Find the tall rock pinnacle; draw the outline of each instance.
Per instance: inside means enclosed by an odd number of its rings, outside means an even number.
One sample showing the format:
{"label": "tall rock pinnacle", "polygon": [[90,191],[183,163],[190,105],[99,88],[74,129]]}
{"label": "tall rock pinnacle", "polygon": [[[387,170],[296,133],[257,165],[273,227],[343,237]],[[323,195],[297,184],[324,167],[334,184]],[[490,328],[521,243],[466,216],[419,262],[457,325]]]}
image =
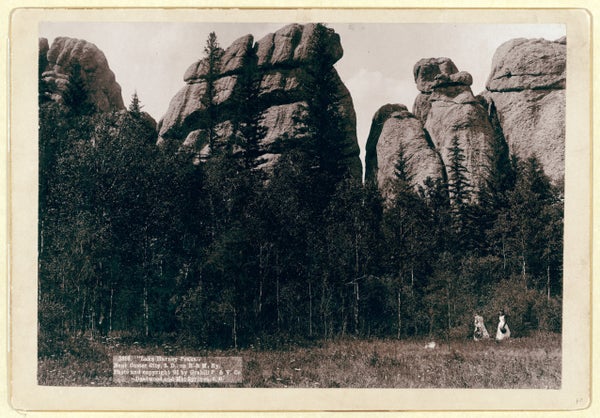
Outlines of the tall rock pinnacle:
{"label": "tall rock pinnacle", "polygon": [[[485,108],[471,92],[472,77],[469,73],[459,70],[449,58],[427,58],[415,63],[413,74],[420,93],[415,100],[412,114],[402,105],[394,105],[397,113],[393,122],[390,117],[384,124],[389,129],[376,129],[383,110],[390,105],[383,106],[375,115],[367,145],[366,168],[366,180],[376,180],[383,195],[389,197],[390,189],[386,184],[394,175],[393,165],[401,148],[409,160],[415,187],[422,186],[426,177],[448,179],[447,167],[450,162],[450,149],[453,139],[457,138],[465,157],[464,165],[467,170],[466,178],[476,191],[479,186],[483,173],[487,149],[494,133]],[[398,126],[391,130],[391,124]]]}
{"label": "tall rock pinnacle", "polygon": [[87,41],[65,37],[59,37],[54,40],[50,47],[46,38],[39,39],[39,69],[40,79],[44,87],[40,93],[50,100],[62,103],[74,79],[81,79],[87,95],[87,102],[101,112],[120,110],[125,108],[121,94],[121,88],[115,79],[115,75],[110,69],[105,56],[95,45]]}
{"label": "tall rock pinnacle", "polygon": [[[263,118],[261,123],[266,132],[260,144],[266,166],[272,166],[286,146],[285,141],[298,127],[297,116],[313,92],[308,91],[301,81],[317,58],[326,62],[332,75],[334,96],[333,104],[341,115],[344,135],[340,138],[342,153],[339,157],[356,177],[360,177],[362,171],[356,134],[356,118],[351,96],[332,65],[342,57],[343,52],[339,36],[332,29],[326,30],[324,39],[325,52],[316,58],[310,47],[315,40],[316,24],[290,24],[254,43],[252,35],[241,37],[223,51],[219,64],[219,73],[214,81],[215,96],[212,103],[217,108],[218,135],[226,136],[231,129],[231,123],[235,110],[231,108],[235,97],[240,88],[239,79],[249,64],[244,60],[253,59],[254,70],[260,78],[260,90],[257,98]],[[159,124],[159,143],[170,141],[193,147],[203,153],[208,153],[208,142],[203,121],[207,107],[202,103],[207,87],[207,59],[201,59],[189,67],[184,76],[185,85],[172,99],[168,109]]]}
{"label": "tall rock pinnacle", "polygon": [[418,97],[414,104],[417,109],[419,103],[426,101],[429,109],[420,113],[424,128],[429,134],[435,148],[440,154],[446,166],[450,163],[449,151],[453,139],[457,137],[459,145],[465,156],[466,177],[472,186],[477,189],[482,178],[487,151],[494,134],[485,108],[474,96],[471,90],[472,78],[470,74],[463,71],[459,71],[451,60],[447,58],[421,59],[415,66],[414,74],[417,85],[426,100]]}
{"label": "tall rock pinnacle", "polygon": [[375,181],[384,198],[392,198],[392,186],[389,181],[395,177],[395,170],[400,152],[407,158],[406,162],[410,171],[414,176],[412,180],[415,185],[422,185],[428,176],[434,179],[444,176],[444,167],[440,155],[429,142],[421,123],[416,117],[407,110],[406,106],[398,104],[388,104],[381,107],[374,116],[366,147],[366,172],[365,177],[366,181]]}
{"label": "tall rock pinnacle", "polygon": [[[416,187],[427,177],[448,179],[449,149],[455,137],[465,156],[464,165],[467,170],[466,177],[476,191],[486,176],[487,157],[492,142],[498,140],[505,141],[510,153],[524,159],[535,155],[542,165],[546,174],[555,182],[560,182],[564,175],[566,40],[562,38],[553,42],[541,39],[514,39],[500,46],[494,55],[491,73],[487,82],[486,91],[475,98],[471,90],[472,78],[470,74],[459,70],[449,58],[425,58],[415,64],[413,74],[419,93],[415,100],[412,114],[402,105],[385,105],[375,114],[367,144],[366,165],[366,181],[376,181],[383,195],[389,198],[391,189],[387,185],[394,176],[393,165],[401,148],[410,160]],[[434,155],[440,158],[438,165]]]}

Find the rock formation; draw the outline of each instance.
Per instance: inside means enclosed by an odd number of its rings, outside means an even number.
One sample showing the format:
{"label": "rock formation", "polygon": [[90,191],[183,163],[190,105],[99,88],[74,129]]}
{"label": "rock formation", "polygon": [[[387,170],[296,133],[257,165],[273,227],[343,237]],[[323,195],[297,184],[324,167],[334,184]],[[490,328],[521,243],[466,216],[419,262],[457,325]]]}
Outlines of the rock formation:
{"label": "rock formation", "polygon": [[447,178],[447,166],[449,162],[449,148],[455,136],[465,156],[464,164],[468,171],[468,180],[476,191],[482,180],[490,144],[494,140],[506,140],[510,152],[523,159],[535,155],[543,166],[546,173],[554,182],[561,182],[564,176],[565,99],[566,39],[562,38],[553,42],[541,39],[514,39],[500,46],[494,55],[491,73],[487,82],[486,91],[475,98],[471,90],[472,78],[469,73],[458,70],[449,58],[429,58],[421,60],[414,65],[414,77],[419,93],[415,100],[412,114],[402,105],[385,105],[374,116],[366,151],[366,179],[377,183],[384,196],[390,197],[390,189],[386,182],[394,176],[394,165],[400,148],[410,157],[416,187],[428,176]]}
{"label": "rock formation", "polygon": [[395,177],[395,167],[401,150],[405,157],[408,167],[414,176],[412,180],[414,184],[421,185],[429,177],[435,179],[444,176],[443,162],[431,143],[429,143],[420,121],[407,110],[406,106],[397,104],[387,104],[380,108],[374,116],[366,146],[366,179],[375,180],[384,197],[388,199],[392,197],[390,180]]}
{"label": "rock formation", "polygon": [[[254,43],[251,34],[240,38],[223,51],[219,64],[220,71],[214,83],[216,94],[212,104],[217,107],[218,120],[217,133],[224,136],[231,129],[232,103],[238,89],[240,76],[252,60],[260,80],[260,92],[258,97],[263,117],[262,124],[267,131],[261,142],[261,148],[268,165],[272,165],[285,147],[286,136],[292,136],[298,126],[297,115],[312,93],[304,88],[302,80],[317,58],[327,63],[333,80],[335,95],[335,104],[342,118],[344,135],[340,139],[344,153],[340,157],[357,178],[362,172],[356,135],[356,118],[351,97],[332,65],[341,58],[343,53],[339,36],[330,29],[325,32],[326,39],[319,40],[326,46],[324,53],[316,58],[310,46],[316,41],[316,24],[290,24]],[[206,109],[202,101],[206,91],[208,65],[206,59],[202,59],[190,66],[184,76],[185,85],[173,98],[166,113],[159,123],[159,143],[174,141],[187,145],[193,145],[202,153],[208,153],[206,134],[202,122]]]}
{"label": "rock formation", "polygon": [[[46,38],[39,39],[39,68],[40,80],[44,90],[39,93],[50,100],[62,103],[75,77],[82,80],[87,96],[87,102],[93,106],[99,111],[106,112],[125,109],[121,93],[121,89],[108,65],[105,55],[93,44],[84,40],[62,37],[58,37],[50,47]],[[78,70],[78,75],[72,72]]]}
{"label": "rock formation", "polygon": [[566,40],[564,37],[554,42],[542,39],[515,39],[507,42],[500,46],[493,57],[492,70],[486,85],[486,91],[482,94],[496,114],[511,152],[523,159],[535,155],[543,166],[545,172],[555,182],[560,182],[564,176],[565,107],[566,59]]}
{"label": "rock formation", "polygon": [[[456,137],[465,157],[464,164],[468,171],[467,178],[471,185],[477,190],[483,171],[488,146],[494,135],[493,129],[484,106],[471,92],[472,77],[469,73],[458,70],[453,62],[447,58],[427,58],[416,63],[413,73],[417,87],[421,92],[414,101],[413,114],[409,113],[404,105],[395,105],[395,111],[404,115],[401,122],[391,122],[388,129],[377,129],[383,108],[375,115],[367,146],[366,169],[366,179],[376,179],[384,195],[389,195],[389,190],[385,185],[386,181],[394,175],[389,163],[395,161],[399,148],[403,147],[405,151],[419,150],[414,156],[409,151],[415,186],[421,186],[426,177],[439,178],[448,178],[446,167],[450,163],[449,151],[452,141]],[[405,148],[407,143],[412,143],[413,150]]]}
{"label": "rock formation", "polygon": [[415,66],[414,73],[416,83],[422,94],[428,94],[429,109],[423,116],[424,129],[429,133],[435,148],[440,154],[446,166],[450,163],[449,152],[453,138],[458,138],[458,143],[466,158],[464,164],[467,170],[467,179],[476,190],[482,177],[486,156],[489,144],[493,137],[493,129],[488,119],[486,110],[471,92],[472,77],[469,73],[458,70],[452,61],[447,58],[421,59]]}

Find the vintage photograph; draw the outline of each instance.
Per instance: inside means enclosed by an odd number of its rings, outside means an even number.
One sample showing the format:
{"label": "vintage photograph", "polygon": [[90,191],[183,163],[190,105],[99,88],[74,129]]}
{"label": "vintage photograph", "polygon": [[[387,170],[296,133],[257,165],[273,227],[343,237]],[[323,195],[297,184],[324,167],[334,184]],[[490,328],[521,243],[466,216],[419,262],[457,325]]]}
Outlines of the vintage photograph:
{"label": "vintage photograph", "polygon": [[562,361],[567,30],[565,24],[293,22],[168,22],[46,21],[39,23],[38,85],[39,151],[37,298],[37,382],[39,386],[269,388],[337,388],[562,389]]}

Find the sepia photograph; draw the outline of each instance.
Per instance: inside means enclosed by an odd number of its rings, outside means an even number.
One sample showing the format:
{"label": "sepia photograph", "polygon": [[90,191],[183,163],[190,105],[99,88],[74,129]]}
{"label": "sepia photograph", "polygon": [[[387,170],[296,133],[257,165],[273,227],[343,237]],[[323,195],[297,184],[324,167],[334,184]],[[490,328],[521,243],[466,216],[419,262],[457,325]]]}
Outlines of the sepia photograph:
{"label": "sepia photograph", "polygon": [[290,18],[223,19],[122,21],[106,19],[40,19],[37,24],[37,97],[36,237],[35,284],[35,385],[45,388],[249,389],[528,389],[560,394],[565,387],[565,300],[573,275],[565,274],[565,226],[567,160],[568,47],[571,40],[566,21],[538,22],[377,22],[354,14],[352,19]]}
{"label": "sepia photograph", "polygon": [[[220,24],[42,23],[40,27],[39,83],[40,131],[40,189],[38,382],[43,385],[112,385],[117,371],[128,373],[124,382],[169,383],[173,370],[164,361],[144,361],[143,356],[241,356],[245,379],[235,385],[258,387],[401,387],[560,388],[566,39],[565,25],[396,25],[303,23],[274,24]],[[137,355],[113,371],[114,355]],[[391,40],[386,48],[373,48],[381,39]]]}

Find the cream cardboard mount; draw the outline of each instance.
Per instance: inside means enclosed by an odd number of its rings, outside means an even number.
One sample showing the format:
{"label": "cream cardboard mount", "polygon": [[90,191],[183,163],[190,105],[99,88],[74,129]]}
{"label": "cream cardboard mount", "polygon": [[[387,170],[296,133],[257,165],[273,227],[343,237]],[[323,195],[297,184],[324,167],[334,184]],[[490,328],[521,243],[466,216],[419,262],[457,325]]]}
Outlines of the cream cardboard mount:
{"label": "cream cardboard mount", "polygon": [[[584,409],[590,401],[590,253],[591,237],[590,154],[591,133],[590,94],[591,64],[590,60],[589,15],[583,10],[412,10],[292,9],[288,10],[248,9],[127,10],[123,9],[72,10],[64,9],[18,9],[11,17],[10,46],[11,119],[10,124],[10,319],[10,396],[13,409],[24,410],[279,410],[494,410]],[[565,232],[562,355],[562,377],[560,389],[461,390],[457,389],[264,389],[246,388],[58,387],[37,385],[37,295],[38,161],[37,126],[38,96],[37,88],[38,34],[34,29],[42,23],[66,21],[77,22],[177,22],[186,25],[196,22],[280,23],[285,22],[350,22],[390,24],[446,23],[461,24],[530,24],[549,23],[565,25],[567,34],[565,181]],[[202,363],[188,357],[184,366],[202,368]],[[166,365],[169,359],[162,358],[152,363]]]}

